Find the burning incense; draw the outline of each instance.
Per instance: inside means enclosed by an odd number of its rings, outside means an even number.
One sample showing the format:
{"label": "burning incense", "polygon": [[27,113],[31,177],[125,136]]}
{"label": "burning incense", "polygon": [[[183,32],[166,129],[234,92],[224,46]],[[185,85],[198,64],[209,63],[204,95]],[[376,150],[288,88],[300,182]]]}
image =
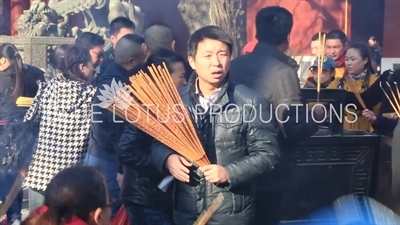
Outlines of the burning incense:
{"label": "burning incense", "polygon": [[[126,86],[129,91],[133,96],[124,92],[119,93],[114,102],[109,108],[109,110],[115,112],[117,116],[124,119],[135,126],[153,137],[194,163],[199,166],[209,165],[210,162],[201,143],[196,130],[172,80],[165,64],[161,66],[152,65],[148,67],[150,74],[145,73],[141,71],[136,75],[130,77],[131,84]],[[130,103],[126,108],[120,107],[119,102]]]}

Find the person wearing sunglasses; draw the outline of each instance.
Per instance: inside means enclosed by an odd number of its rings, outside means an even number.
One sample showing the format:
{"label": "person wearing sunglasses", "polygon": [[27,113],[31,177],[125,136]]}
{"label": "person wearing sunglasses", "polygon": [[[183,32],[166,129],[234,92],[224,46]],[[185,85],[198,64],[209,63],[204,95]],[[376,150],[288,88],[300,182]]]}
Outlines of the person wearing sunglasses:
{"label": "person wearing sunglasses", "polygon": [[321,84],[321,88],[331,88],[330,85],[333,85],[332,81],[334,81],[335,77],[335,72],[336,64],[333,58],[332,58],[328,56],[323,56],[320,60],[316,59],[314,63],[310,68],[310,73],[311,71],[312,76],[308,78],[304,87],[305,88],[315,88],[317,87],[318,77],[318,65],[320,61],[322,64],[322,70],[320,84]]}

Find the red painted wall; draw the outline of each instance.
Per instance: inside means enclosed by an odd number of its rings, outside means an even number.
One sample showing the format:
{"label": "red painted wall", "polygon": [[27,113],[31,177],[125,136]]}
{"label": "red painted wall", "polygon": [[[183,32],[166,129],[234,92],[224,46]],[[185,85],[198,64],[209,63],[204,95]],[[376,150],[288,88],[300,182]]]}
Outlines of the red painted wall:
{"label": "red painted wall", "polygon": [[386,0],[385,5],[385,15],[384,32],[383,45],[384,43],[383,53],[384,57],[392,57],[396,58],[400,57],[400,15],[399,11],[400,7],[400,0]]}
{"label": "red painted wall", "polygon": [[13,36],[18,34],[18,28],[17,30],[18,24],[17,26],[19,16],[23,13],[23,10],[25,10],[29,8],[30,2],[29,0],[9,0],[10,2],[10,17],[11,29],[10,34]]}
{"label": "red painted wall", "polygon": [[[346,0],[248,0],[247,23],[247,27],[248,41],[255,40],[256,31],[255,28],[255,18],[259,9],[269,6],[280,6],[289,10],[293,15],[294,23],[290,39],[290,44],[292,48],[295,48],[304,53],[309,53],[309,46],[312,36],[319,31],[328,31],[334,29],[340,29],[344,31],[345,15],[345,8]],[[350,31],[351,6],[349,3],[348,10],[348,31]],[[350,37],[350,32],[347,32]]]}

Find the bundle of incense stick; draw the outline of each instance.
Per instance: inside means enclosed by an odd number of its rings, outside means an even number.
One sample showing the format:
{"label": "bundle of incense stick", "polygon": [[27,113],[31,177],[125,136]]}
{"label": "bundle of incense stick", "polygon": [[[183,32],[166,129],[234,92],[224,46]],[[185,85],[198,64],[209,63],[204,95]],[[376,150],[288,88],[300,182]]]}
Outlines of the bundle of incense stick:
{"label": "bundle of incense stick", "polygon": [[[382,82],[380,82],[380,86],[385,95],[395,112],[398,118],[400,118],[400,103],[399,105],[400,99],[400,92],[398,86],[396,82],[394,82],[396,88],[396,92],[394,92],[391,86],[388,82],[385,82],[388,87],[390,91],[389,95],[386,90],[382,87]],[[389,97],[391,96],[392,98]]]}
{"label": "bundle of incense stick", "polygon": [[[108,109],[114,111],[117,115],[153,137],[180,154],[198,166],[210,165],[210,162],[200,141],[198,134],[182,101],[174,84],[165,64],[162,66],[158,66],[152,65],[148,67],[150,74],[147,74],[141,71],[136,75],[130,77],[131,84],[126,86],[133,96],[125,93],[118,93],[114,103]],[[120,107],[118,102],[130,103],[126,108]]]}
{"label": "bundle of incense stick", "polygon": [[317,98],[317,102],[319,102],[319,98],[321,86],[321,79],[322,71],[323,67],[322,67],[324,59],[323,57],[325,56],[325,47],[326,35],[319,31],[318,39],[319,43],[318,57],[318,61],[317,80],[317,94],[318,92]]}

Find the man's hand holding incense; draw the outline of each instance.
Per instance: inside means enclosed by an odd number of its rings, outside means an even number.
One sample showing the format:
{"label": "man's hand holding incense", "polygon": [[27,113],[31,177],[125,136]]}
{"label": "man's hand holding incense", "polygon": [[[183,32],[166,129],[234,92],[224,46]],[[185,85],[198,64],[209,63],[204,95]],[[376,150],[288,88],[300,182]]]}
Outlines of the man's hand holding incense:
{"label": "man's hand holding incense", "polygon": [[225,168],[222,166],[215,164],[211,165],[209,165],[201,167],[200,169],[203,173],[206,180],[211,183],[215,183],[219,184],[220,183],[224,183],[228,182],[229,178],[228,174]]}
{"label": "man's hand holding incense", "polygon": [[169,171],[171,174],[173,176],[180,181],[184,182],[188,182],[190,181],[189,172],[190,172],[188,168],[192,166],[193,165],[189,162],[183,157],[176,154],[172,154],[167,158],[166,162],[166,166]]}

